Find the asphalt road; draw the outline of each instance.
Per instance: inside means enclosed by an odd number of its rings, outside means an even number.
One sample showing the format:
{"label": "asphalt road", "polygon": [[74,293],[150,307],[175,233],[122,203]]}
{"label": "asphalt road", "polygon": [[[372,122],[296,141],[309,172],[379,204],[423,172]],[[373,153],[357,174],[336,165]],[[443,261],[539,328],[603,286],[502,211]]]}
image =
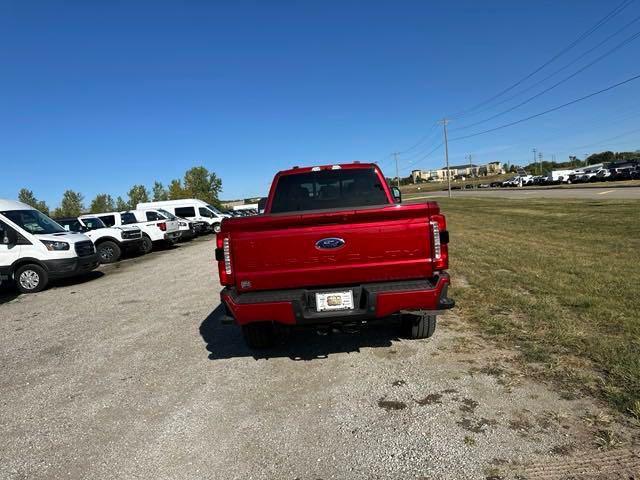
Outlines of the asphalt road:
{"label": "asphalt road", "polygon": [[[41,293],[25,296],[8,293],[0,295],[0,406],[0,479],[410,479],[446,479],[527,478],[627,478],[640,468],[639,455],[625,449],[598,451],[594,440],[602,425],[584,418],[608,419],[592,399],[564,399],[550,387],[527,380],[510,361],[516,353],[489,346],[453,312],[442,318],[433,338],[416,341],[400,339],[394,326],[373,328],[358,334],[338,334],[322,337],[311,331],[293,333],[287,344],[259,356],[246,348],[236,327],[219,324],[218,283],[213,262],[212,237],[170,250],[120,262],[79,281],[69,281]],[[464,279],[455,277],[452,292],[465,287]],[[626,430],[614,431],[617,438],[625,440]],[[578,471],[602,476],[573,476]]]}
{"label": "asphalt road", "polygon": [[[520,188],[484,189],[468,190],[452,190],[452,197],[492,197],[515,198],[519,199],[526,198],[556,198],[579,199],[640,199],[640,187],[605,187],[569,188],[555,189],[536,188],[532,189]],[[407,200],[413,200],[444,197],[448,195],[447,191],[439,191],[435,192],[413,193],[402,196]]]}

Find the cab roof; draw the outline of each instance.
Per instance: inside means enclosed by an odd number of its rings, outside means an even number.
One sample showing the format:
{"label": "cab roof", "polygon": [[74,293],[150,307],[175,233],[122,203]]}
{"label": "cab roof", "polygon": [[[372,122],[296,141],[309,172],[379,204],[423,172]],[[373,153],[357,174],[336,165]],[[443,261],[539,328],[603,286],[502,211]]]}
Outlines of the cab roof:
{"label": "cab roof", "polygon": [[31,206],[21,202],[17,201],[4,199],[0,199],[0,211],[19,210],[36,210],[32,207]]}
{"label": "cab roof", "polygon": [[334,170],[347,169],[360,169],[377,168],[377,164],[371,163],[352,162],[350,163],[332,164],[315,166],[301,167],[295,166],[290,169],[280,171],[277,175],[287,175],[291,174],[304,173],[312,171]]}

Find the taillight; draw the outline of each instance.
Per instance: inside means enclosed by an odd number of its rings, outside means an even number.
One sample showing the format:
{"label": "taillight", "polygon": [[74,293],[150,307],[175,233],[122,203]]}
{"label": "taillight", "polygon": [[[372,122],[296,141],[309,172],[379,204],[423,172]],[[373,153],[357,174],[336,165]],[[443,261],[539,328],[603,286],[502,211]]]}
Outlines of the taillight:
{"label": "taillight", "polygon": [[159,222],[161,223],[157,223],[157,225],[161,231],[166,231],[167,229],[167,227],[166,222]]}
{"label": "taillight", "polygon": [[231,264],[230,243],[230,239],[227,237],[223,239],[223,248],[224,264],[225,272],[227,275],[231,275],[232,271]]}
{"label": "taillight", "polygon": [[446,218],[442,215],[433,215],[430,222],[432,241],[433,269],[436,270],[444,270],[448,268],[448,251],[449,235],[446,229]]}
{"label": "taillight", "polygon": [[216,235],[216,259],[218,262],[218,267],[220,282],[224,285],[233,285],[233,274],[230,239],[227,235],[221,234]]}

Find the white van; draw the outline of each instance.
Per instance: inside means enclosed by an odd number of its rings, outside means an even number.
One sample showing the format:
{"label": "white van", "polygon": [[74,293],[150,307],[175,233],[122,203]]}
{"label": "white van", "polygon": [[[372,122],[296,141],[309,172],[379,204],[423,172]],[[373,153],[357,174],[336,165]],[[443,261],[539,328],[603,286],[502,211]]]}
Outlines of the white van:
{"label": "white van", "polygon": [[42,291],[51,279],[80,275],[93,270],[100,264],[93,242],[84,234],[66,231],[63,227],[42,213],[28,205],[15,201],[0,199],[0,282],[14,280],[19,291],[23,293],[32,293]]}
{"label": "white van", "polygon": [[139,203],[137,206],[137,210],[163,209],[178,217],[184,218],[196,222],[205,222],[209,227],[210,231],[219,232],[221,223],[223,219],[230,216],[222,213],[214,207],[201,200],[195,199],[181,199],[177,200],[160,201]]}
{"label": "white van", "polygon": [[107,227],[120,227],[125,225],[136,226],[142,230],[142,240],[141,251],[148,254],[153,248],[153,242],[162,242],[173,243],[177,241],[180,235],[178,221],[168,220],[154,212],[147,212],[139,210],[131,210],[122,212],[111,212],[81,215],[80,219],[92,218],[94,217],[99,218]]}

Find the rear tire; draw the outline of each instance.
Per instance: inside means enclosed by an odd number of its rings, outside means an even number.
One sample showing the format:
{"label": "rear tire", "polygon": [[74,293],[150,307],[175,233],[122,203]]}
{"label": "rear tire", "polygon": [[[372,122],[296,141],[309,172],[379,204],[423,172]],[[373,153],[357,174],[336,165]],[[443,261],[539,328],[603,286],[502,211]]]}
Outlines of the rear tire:
{"label": "rear tire", "polygon": [[121,249],[117,243],[110,241],[104,241],[98,245],[96,249],[99,257],[102,264],[106,264],[113,263],[119,260],[121,256]]}
{"label": "rear tire", "polygon": [[146,254],[152,251],[153,247],[153,243],[149,237],[145,235],[144,235],[142,239],[142,243],[140,247],[140,251],[142,254]]}
{"label": "rear tire", "polygon": [[415,339],[428,338],[433,335],[436,327],[436,315],[415,315],[405,314],[402,319],[405,334],[408,338]]}
{"label": "rear tire", "polygon": [[40,292],[48,285],[48,274],[43,268],[35,264],[29,264],[18,267],[18,268],[15,272],[15,279],[16,285],[19,291],[24,294]]}
{"label": "rear tire", "polygon": [[215,234],[220,233],[221,229],[220,223],[215,223],[217,224],[214,224],[212,229]]}
{"label": "rear tire", "polygon": [[253,323],[242,326],[242,331],[246,344],[252,349],[266,349],[275,345],[275,333],[273,324],[268,322],[261,322],[259,323]]}

